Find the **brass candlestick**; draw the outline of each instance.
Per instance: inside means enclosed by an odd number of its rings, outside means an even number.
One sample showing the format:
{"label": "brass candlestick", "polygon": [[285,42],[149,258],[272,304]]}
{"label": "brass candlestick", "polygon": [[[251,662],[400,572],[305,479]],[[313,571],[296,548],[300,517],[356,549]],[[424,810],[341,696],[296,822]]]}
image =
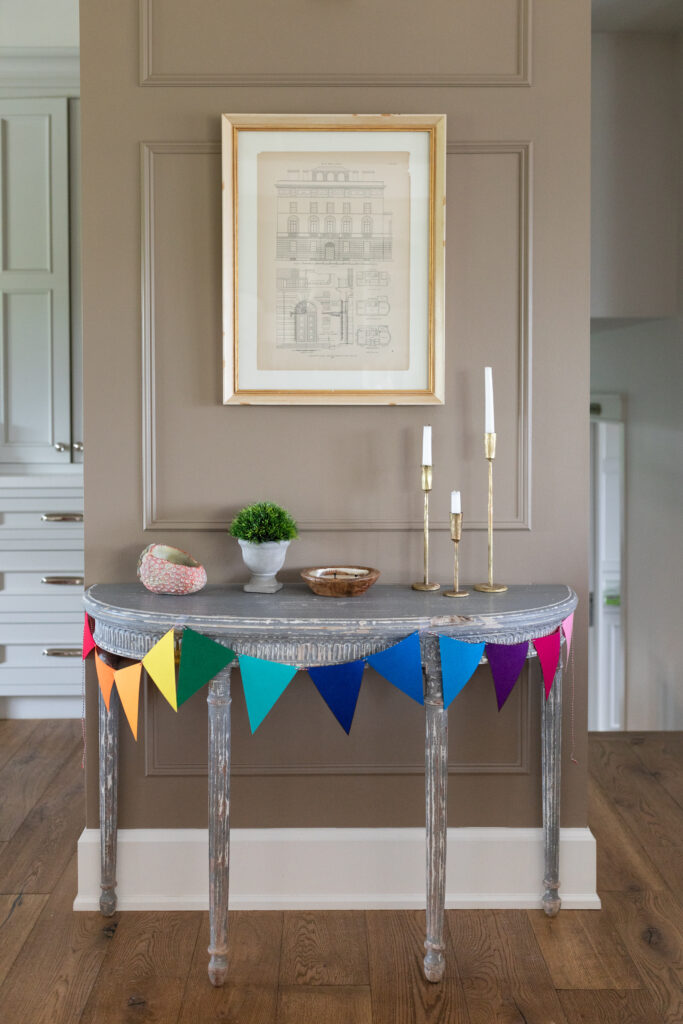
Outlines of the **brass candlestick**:
{"label": "brass candlestick", "polygon": [[488,462],[488,582],[474,585],[476,591],[491,593],[501,593],[508,589],[507,585],[501,584],[494,584],[493,579],[493,461],[495,457],[496,439],[496,433],[485,433],[485,456]]}
{"label": "brass candlestick", "polygon": [[431,465],[423,465],[421,470],[422,476],[422,489],[424,493],[424,581],[412,584],[412,588],[419,591],[435,591],[440,589],[440,583],[429,583],[429,492],[432,488],[432,469]]}
{"label": "brass candlestick", "polygon": [[451,534],[451,538],[454,543],[454,583],[452,591],[446,591],[444,596],[453,597],[465,597],[469,595],[468,590],[459,590],[459,555],[458,550],[462,532],[462,513],[451,513],[450,518]]}

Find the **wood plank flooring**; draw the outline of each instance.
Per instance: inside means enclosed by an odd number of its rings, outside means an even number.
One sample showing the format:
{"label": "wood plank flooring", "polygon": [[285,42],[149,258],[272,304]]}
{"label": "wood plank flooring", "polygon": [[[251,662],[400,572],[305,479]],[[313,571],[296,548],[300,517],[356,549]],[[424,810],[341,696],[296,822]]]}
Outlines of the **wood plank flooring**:
{"label": "wood plank flooring", "polygon": [[230,914],[230,977],[224,988],[215,990],[207,980],[208,914],[200,912],[127,912],[106,920],[98,914],[72,912],[76,883],[75,844],[83,825],[80,724],[72,722],[0,722],[0,1021],[4,1024],[213,1024],[613,1024],[683,1024],[683,733],[595,734],[590,737],[589,822],[598,841],[598,885],[603,911],[565,911],[551,921],[540,911],[448,911],[446,915],[447,967],[442,984],[430,985],[422,976],[424,914],[416,911],[238,912]]}

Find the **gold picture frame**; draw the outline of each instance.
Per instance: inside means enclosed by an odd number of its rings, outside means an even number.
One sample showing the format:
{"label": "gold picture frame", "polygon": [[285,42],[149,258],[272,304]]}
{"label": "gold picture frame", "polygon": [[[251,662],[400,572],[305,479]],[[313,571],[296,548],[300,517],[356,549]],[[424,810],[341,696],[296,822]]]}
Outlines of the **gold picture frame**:
{"label": "gold picture frame", "polygon": [[223,404],[310,405],[430,405],[444,402],[444,299],[446,115],[280,115],[222,114],[223,217]]}

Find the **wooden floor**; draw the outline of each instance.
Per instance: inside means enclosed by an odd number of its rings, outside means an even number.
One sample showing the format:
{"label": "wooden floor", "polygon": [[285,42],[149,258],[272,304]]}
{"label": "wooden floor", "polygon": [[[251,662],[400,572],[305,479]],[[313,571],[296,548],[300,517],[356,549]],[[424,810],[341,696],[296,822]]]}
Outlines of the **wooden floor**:
{"label": "wooden floor", "polygon": [[201,1024],[219,1021],[228,1024],[497,1024],[682,1024],[683,1015],[683,734],[596,734],[590,740],[590,825],[598,841],[598,885],[603,911],[567,911],[550,921],[539,911],[448,911],[447,972],[441,985],[427,984],[421,972],[424,913],[415,912],[238,912],[231,915],[230,983],[217,991],[207,981],[208,914],[199,912],[128,912],[107,920],[94,913],[74,913],[71,908],[76,889],[75,844],[83,824],[80,722],[0,722],[0,1023],[5,1024]]}

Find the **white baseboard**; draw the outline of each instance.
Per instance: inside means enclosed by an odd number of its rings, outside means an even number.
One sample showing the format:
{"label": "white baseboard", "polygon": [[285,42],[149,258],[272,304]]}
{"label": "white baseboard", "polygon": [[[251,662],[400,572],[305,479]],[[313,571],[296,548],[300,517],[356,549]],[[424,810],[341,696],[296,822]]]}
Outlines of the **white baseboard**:
{"label": "white baseboard", "polygon": [[80,719],[82,715],[82,696],[57,696],[35,695],[33,696],[0,696],[0,719]]}
{"label": "white baseboard", "polygon": [[[419,828],[337,829],[234,829],[231,834],[230,903],[231,909],[365,909],[420,908],[425,906],[424,884],[425,864],[424,830]],[[534,828],[453,828],[448,831],[447,885],[446,906],[450,908],[541,908],[543,869],[543,832]],[[119,831],[117,877],[118,907],[122,910],[200,910],[208,908],[208,878],[207,831],[190,829],[133,829]],[[588,827],[561,829],[560,852],[561,895],[564,908],[599,909],[601,904],[596,892],[596,842]],[[99,829],[85,829],[78,842],[78,892],[73,909],[91,912],[99,908]]]}

